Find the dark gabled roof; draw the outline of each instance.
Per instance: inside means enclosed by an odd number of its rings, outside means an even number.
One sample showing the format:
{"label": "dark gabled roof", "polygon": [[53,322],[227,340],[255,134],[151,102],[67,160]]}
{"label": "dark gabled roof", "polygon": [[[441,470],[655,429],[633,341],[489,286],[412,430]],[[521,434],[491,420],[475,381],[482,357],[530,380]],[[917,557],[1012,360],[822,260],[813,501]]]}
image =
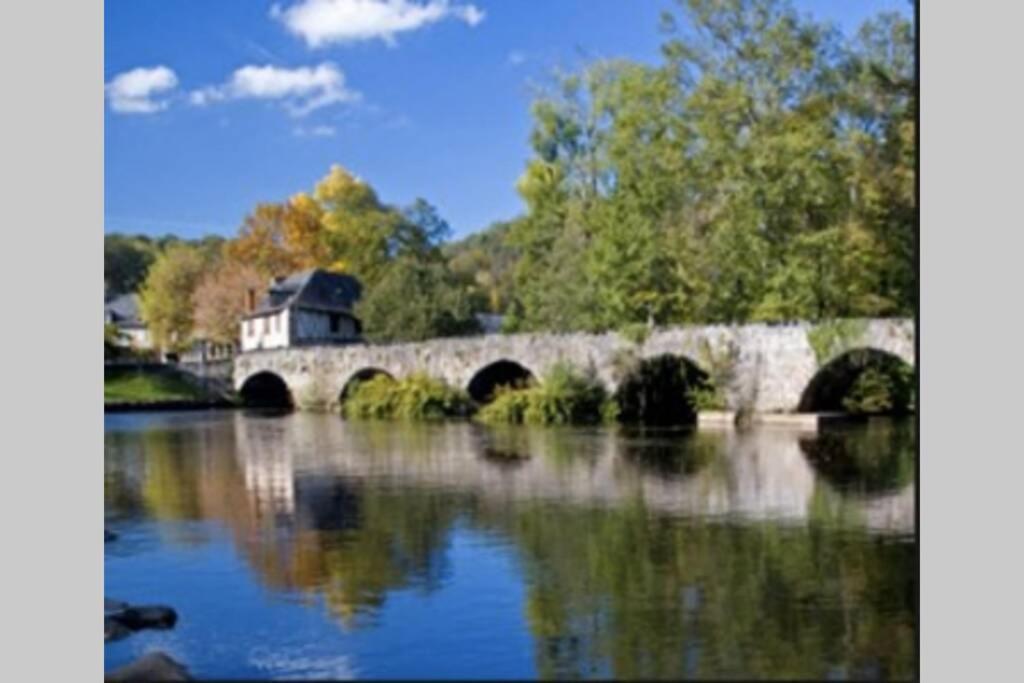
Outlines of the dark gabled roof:
{"label": "dark gabled roof", "polygon": [[110,321],[123,326],[141,326],[142,322],[139,313],[138,294],[123,294],[107,301],[104,305],[104,309],[105,319],[109,319]]}
{"label": "dark gabled roof", "polygon": [[315,269],[294,274],[286,278],[275,280],[268,289],[266,295],[253,312],[244,317],[248,318],[257,317],[277,312],[286,308],[297,307],[353,315],[353,306],[360,297],[362,292],[361,283],[352,276],[334,273],[325,270]]}

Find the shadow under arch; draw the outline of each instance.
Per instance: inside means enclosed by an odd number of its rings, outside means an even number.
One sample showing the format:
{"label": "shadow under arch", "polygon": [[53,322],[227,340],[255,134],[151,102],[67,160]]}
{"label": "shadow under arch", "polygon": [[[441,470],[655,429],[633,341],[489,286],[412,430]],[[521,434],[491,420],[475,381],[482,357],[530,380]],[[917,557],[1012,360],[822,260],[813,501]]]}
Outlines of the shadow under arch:
{"label": "shadow under arch", "polygon": [[507,386],[516,388],[525,386],[535,378],[532,372],[522,365],[514,361],[503,359],[491,363],[478,370],[474,375],[467,386],[467,390],[471,398],[480,405],[492,401],[495,391],[500,387]]}
{"label": "shadow under arch", "polygon": [[343,405],[347,399],[351,396],[352,392],[359,384],[381,376],[394,380],[394,378],[392,374],[380,368],[372,367],[366,367],[352,374],[345,383],[338,397],[339,403]]}
{"label": "shadow under arch", "polygon": [[[863,347],[847,351],[832,359],[817,371],[802,393],[797,412],[851,412],[880,415],[904,415],[910,413],[913,388],[913,366],[894,354],[870,347]],[[871,394],[870,401],[854,396],[861,405],[855,410],[851,410],[847,400],[862,377],[861,388]]]}
{"label": "shadow under arch", "polygon": [[239,392],[244,406],[254,408],[292,409],[294,405],[290,389],[284,380],[278,375],[269,371],[263,371],[255,374],[246,379]]}
{"label": "shadow under arch", "polygon": [[629,369],[620,383],[615,395],[619,408],[619,418],[623,423],[662,426],[692,425],[696,423],[697,409],[693,395],[693,391],[710,388],[709,375],[690,359],[681,355],[664,354],[640,360]]}

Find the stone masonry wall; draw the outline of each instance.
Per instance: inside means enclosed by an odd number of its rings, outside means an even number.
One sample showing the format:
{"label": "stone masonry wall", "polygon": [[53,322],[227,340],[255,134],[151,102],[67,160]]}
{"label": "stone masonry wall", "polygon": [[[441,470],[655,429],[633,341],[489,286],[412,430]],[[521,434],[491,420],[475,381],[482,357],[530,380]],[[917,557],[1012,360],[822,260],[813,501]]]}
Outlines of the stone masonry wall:
{"label": "stone masonry wall", "polygon": [[298,404],[335,406],[345,386],[357,372],[373,368],[398,377],[421,371],[464,389],[476,373],[500,359],[517,362],[540,379],[558,362],[565,361],[596,374],[610,390],[616,389],[619,379],[616,369],[624,357],[651,358],[665,353],[684,356],[708,373],[715,366],[731,369],[726,395],[731,409],[746,404],[761,412],[795,412],[804,390],[822,367],[849,350],[869,348],[889,353],[915,365],[914,321],[903,319],[877,319],[815,325],[811,323],[765,324],[677,327],[654,330],[639,346],[614,333],[595,333],[497,335],[433,340],[411,344],[324,346],[249,352],[235,358],[234,385],[239,391],[247,379],[260,372],[273,372],[285,380]]}

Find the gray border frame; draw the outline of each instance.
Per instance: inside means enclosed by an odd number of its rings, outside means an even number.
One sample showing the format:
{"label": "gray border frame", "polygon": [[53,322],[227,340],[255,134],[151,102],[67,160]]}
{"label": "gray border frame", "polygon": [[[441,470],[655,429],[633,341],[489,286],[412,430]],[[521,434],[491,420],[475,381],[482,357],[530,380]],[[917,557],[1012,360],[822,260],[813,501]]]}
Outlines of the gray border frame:
{"label": "gray border frame", "polygon": [[[920,310],[921,422],[921,673],[923,680],[1011,680],[1019,676],[1017,611],[1022,562],[1018,546],[1021,455],[1014,429],[1020,421],[1020,322],[1024,241],[1020,218],[1022,139],[1021,43],[1019,33],[1024,7],[1008,2],[934,2],[921,6],[921,306]],[[1,507],[6,523],[5,567],[7,642],[5,672],[11,679],[99,680],[104,665],[98,630],[103,566],[101,545],[102,407],[100,402],[99,315],[103,188],[103,5],[72,0],[59,3],[20,3],[7,9],[0,52],[6,95],[0,144],[5,194],[16,210],[8,219],[1,280],[9,303],[4,325],[6,457],[10,472]]]}
{"label": "gray border frame", "polygon": [[103,660],[99,630],[103,579],[103,547],[100,541],[103,505],[100,321],[103,203],[103,3],[71,0],[62,2],[25,2],[6,6],[0,29],[0,67],[5,99],[0,120],[0,165],[5,206],[15,211],[5,216],[0,280],[8,302],[3,324],[4,389],[3,394],[4,460],[8,467],[0,511],[4,524],[4,678],[11,680],[102,680]]}

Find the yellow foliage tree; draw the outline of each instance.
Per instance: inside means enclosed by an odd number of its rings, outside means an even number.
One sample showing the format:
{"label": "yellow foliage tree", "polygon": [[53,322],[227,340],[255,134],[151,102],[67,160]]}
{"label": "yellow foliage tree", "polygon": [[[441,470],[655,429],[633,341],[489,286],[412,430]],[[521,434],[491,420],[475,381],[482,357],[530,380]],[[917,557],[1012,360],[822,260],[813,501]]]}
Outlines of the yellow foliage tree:
{"label": "yellow foliage tree", "polygon": [[159,255],[150,269],[140,292],[140,312],[155,343],[164,349],[175,350],[183,348],[190,341],[194,325],[192,298],[194,292],[209,265],[207,260],[197,248],[183,244],[177,244],[169,247]]}

